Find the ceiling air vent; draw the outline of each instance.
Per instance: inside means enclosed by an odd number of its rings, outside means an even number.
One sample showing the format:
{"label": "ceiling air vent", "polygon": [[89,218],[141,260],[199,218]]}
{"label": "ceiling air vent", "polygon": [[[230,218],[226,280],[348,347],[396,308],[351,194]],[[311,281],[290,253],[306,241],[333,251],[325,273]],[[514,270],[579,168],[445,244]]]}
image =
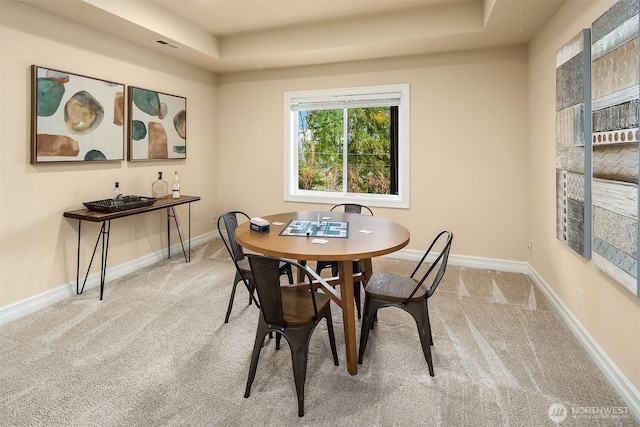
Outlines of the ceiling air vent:
{"label": "ceiling air vent", "polygon": [[161,39],[156,39],[155,42],[164,46],[171,48],[177,49],[179,47],[165,40]]}

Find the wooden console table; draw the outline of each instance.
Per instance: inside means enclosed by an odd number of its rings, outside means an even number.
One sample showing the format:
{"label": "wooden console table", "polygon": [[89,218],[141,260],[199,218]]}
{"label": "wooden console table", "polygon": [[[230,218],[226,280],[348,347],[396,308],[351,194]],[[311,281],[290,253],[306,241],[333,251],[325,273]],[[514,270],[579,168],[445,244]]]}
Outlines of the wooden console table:
{"label": "wooden console table", "polygon": [[[201,200],[199,196],[188,196],[184,195],[177,199],[169,198],[156,200],[153,205],[130,209],[111,213],[94,211],[86,209],[64,212],[64,217],[78,219],[77,275],[76,282],[76,291],[78,295],[83,292],[98,245],[102,239],[101,265],[100,288],[100,300],[103,300],[103,294],[105,281],[111,220],[167,208],[168,257],[170,258],[171,254],[170,233],[170,220],[173,216],[175,222],[182,249],[186,262],[190,262],[191,245],[191,203]],[[80,255],[81,229],[82,221],[99,222],[102,224],[84,280],[81,289],[79,284],[80,270]],[[189,209],[188,230],[188,250],[185,250],[183,239],[174,207],[183,204],[188,204]]]}

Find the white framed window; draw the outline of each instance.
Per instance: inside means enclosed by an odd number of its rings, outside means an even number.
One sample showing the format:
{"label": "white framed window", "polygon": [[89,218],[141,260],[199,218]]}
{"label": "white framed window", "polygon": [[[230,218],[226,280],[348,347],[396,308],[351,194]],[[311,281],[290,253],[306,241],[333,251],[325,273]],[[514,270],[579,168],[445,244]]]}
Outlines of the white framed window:
{"label": "white framed window", "polygon": [[306,91],[286,92],[284,96],[284,154],[284,201],[290,201],[332,204],[353,202],[370,206],[409,208],[409,84],[388,85]]}

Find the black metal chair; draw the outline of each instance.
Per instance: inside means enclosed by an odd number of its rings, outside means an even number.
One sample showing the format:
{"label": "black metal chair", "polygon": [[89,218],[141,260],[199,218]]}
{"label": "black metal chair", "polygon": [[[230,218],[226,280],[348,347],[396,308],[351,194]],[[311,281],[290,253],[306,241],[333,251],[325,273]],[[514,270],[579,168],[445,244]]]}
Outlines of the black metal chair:
{"label": "black metal chair", "polygon": [[[264,337],[275,332],[277,337],[284,336],[290,346],[298,404],[298,416],[304,416],[304,389],[307,365],[309,340],[316,326],[322,319],[326,319],[330,345],[335,365],[339,365],[337,355],[329,297],[322,293],[314,292],[314,283],[325,281],[310,269],[296,262],[274,257],[247,254],[261,305],[259,318],[246,388],[244,397],[248,399],[255,376]],[[279,269],[282,263],[298,268],[304,275],[305,286],[281,286]]]}
{"label": "black metal chair", "polygon": [[[428,313],[428,299],[432,296],[445,273],[452,242],[453,234],[447,230],[443,230],[437,235],[409,277],[379,272],[374,273],[368,282],[365,291],[364,316],[361,327],[361,331],[358,363],[361,364],[366,347],[370,330],[373,326],[374,317],[379,309],[383,307],[398,307],[412,315],[417,325],[423,352],[428,365],[430,375],[434,376],[433,366],[430,347],[433,343],[430,323]],[[428,262],[423,268],[423,263],[432,250],[438,246],[442,248],[433,262],[427,267]],[[426,282],[433,271],[437,271],[431,283]],[[421,277],[417,276],[418,270],[423,271],[427,270]]]}
{"label": "black metal chair", "polygon": [[[254,296],[254,291],[255,287],[249,263],[245,256],[243,249],[237,242],[235,238],[235,230],[238,225],[238,216],[250,220],[250,217],[245,213],[241,211],[231,211],[223,214],[218,218],[217,225],[220,236],[235,265],[236,273],[225,319],[225,323],[228,323],[231,312],[237,286],[242,280],[250,294],[249,305],[255,302],[257,307],[260,307]],[[280,268],[280,274],[287,274],[290,284],[294,282],[292,272],[289,266],[283,263]],[[224,222],[225,230],[224,234],[220,225]]]}
{"label": "black metal chair", "polygon": [[[344,203],[333,206],[329,211],[333,211],[339,208],[343,208],[344,212],[362,214],[363,210],[368,212],[371,216],[374,216],[373,212],[368,206],[352,203]],[[334,277],[338,275],[338,265],[336,261],[318,261],[316,265],[316,271],[319,275],[324,268],[331,268],[331,273]],[[358,319],[361,319],[361,294],[360,290],[362,282],[354,282],[354,296],[357,312]],[[353,260],[353,273],[358,273],[362,272],[363,268],[360,260]]]}

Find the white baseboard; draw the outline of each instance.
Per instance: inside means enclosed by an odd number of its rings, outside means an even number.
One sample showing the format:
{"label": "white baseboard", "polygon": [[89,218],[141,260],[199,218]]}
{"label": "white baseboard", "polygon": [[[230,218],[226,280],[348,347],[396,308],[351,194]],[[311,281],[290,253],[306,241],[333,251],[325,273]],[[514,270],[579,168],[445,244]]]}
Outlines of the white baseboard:
{"label": "white baseboard", "polygon": [[[36,312],[42,309],[72,296],[76,294],[76,282],[75,279],[68,283],[17,302],[1,307],[0,308],[0,325]],[[164,249],[151,253],[142,257],[113,267],[107,268],[106,277],[110,280],[119,278],[136,271],[144,267],[154,264],[168,256],[168,251],[165,247]],[[191,246],[192,248],[210,241],[218,235],[210,232],[205,234],[191,239]],[[88,276],[84,289],[85,291],[92,288],[100,285],[100,272]],[[171,253],[182,256],[182,248],[180,242],[171,246]]]}
{"label": "white baseboard", "polygon": [[[501,271],[528,274],[534,282],[552,303],[556,310],[572,332],[589,354],[601,371],[626,403],[635,417],[640,420],[640,393],[626,377],[582,325],[533,267],[526,262],[502,260],[488,258],[472,257],[452,254],[449,258],[450,265],[474,268],[483,268]],[[0,325],[33,313],[55,303],[75,295],[76,284],[75,280],[56,288],[0,308]],[[167,256],[167,250],[164,249],[132,261],[107,269],[107,276],[110,280],[121,277],[144,267],[154,264]],[[424,252],[404,249],[386,256],[390,258],[418,261]],[[193,247],[203,244],[219,237],[217,233],[211,232],[192,239],[191,243]],[[99,286],[99,272],[88,278],[84,290]],[[171,252],[176,253],[181,252],[180,244],[172,245]]]}
{"label": "white baseboard", "polygon": [[[24,317],[65,299],[70,297],[75,294],[75,290],[69,284],[65,284],[53,289],[4,306],[0,308],[0,326],[11,321]],[[75,280],[72,285],[75,289]]]}
{"label": "white baseboard", "polygon": [[640,421],[640,392],[628,379],[620,370],[614,362],[588,332],[574,315],[534,268],[529,265],[529,275],[534,282],[538,287],[552,303],[560,316],[571,331],[588,353],[597,366],[628,406],[629,410],[636,419]]}
{"label": "white baseboard", "polygon": [[[488,269],[507,272],[513,272],[525,274],[529,274],[529,268],[528,263],[519,261],[500,260],[491,258],[473,257],[468,256],[451,254],[448,261],[448,265],[464,267]],[[403,249],[385,256],[391,258],[413,261],[419,261],[424,254],[424,251]],[[431,256],[427,257],[427,261],[432,262],[438,254],[434,254]]]}

